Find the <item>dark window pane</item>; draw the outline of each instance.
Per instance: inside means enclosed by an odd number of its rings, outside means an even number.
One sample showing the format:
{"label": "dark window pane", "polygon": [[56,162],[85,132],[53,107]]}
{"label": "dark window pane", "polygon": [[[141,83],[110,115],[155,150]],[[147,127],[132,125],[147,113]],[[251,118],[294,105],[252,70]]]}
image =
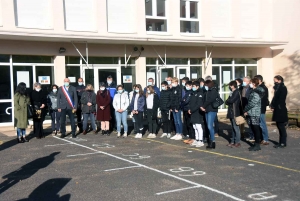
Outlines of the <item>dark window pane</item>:
{"label": "dark window pane", "polygon": [[[136,82],[136,80],[135,67],[133,66],[127,66],[125,69],[125,66],[122,66],[121,69],[121,76],[122,84],[124,88],[128,93],[132,91],[133,84],[137,83]],[[127,76],[130,78],[130,75],[132,79],[131,82],[132,83],[128,83],[126,82],[130,82],[130,81],[126,80],[126,79],[126,77],[125,78],[122,76]],[[125,80],[127,81],[125,82],[124,84],[124,80]]]}
{"label": "dark window pane", "polygon": [[167,58],[166,60],[166,64],[183,64],[187,65],[188,63],[188,59],[186,58]]}
{"label": "dark window pane", "polygon": [[146,0],[145,3],[145,9],[146,15],[148,15],[152,16],[152,0]]}
{"label": "dark window pane", "polygon": [[[12,122],[12,114],[13,112],[12,107],[12,103],[8,102],[6,103],[0,103],[0,123],[5,123]],[[9,113],[11,114],[7,114],[6,111]]]}
{"label": "dark window pane", "polygon": [[215,84],[218,88],[219,89],[220,89],[219,82],[220,84],[220,80],[219,67],[212,67],[212,74],[213,80]]}
{"label": "dark window pane", "polygon": [[77,68],[77,66],[75,67],[68,66],[64,67],[66,68],[66,77],[71,78],[75,77],[75,82],[72,82],[72,78],[71,80],[72,85],[73,83],[77,83],[77,79],[81,77],[80,69],[79,65]]}
{"label": "dark window pane", "polygon": [[241,78],[241,79],[245,77],[245,67],[243,66],[235,66],[235,79],[240,78]]}
{"label": "dark window pane", "polygon": [[0,77],[0,99],[11,99],[11,85],[10,66],[0,66],[0,72],[1,70]]}
{"label": "dark window pane", "polygon": [[76,57],[68,56],[66,57],[65,58],[65,63],[68,64],[80,64],[80,57]]}
{"label": "dark window pane", "polygon": [[[40,83],[41,85],[43,90],[49,92],[51,91],[51,85],[55,84],[54,83],[53,68],[52,66],[36,66],[36,81]],[[42,77],[46,77],[47,79],[47,76],[50,76],[50,80],[45,80],[45,82]],[[48,81],[49,81],[51,82],[49,83]]]}
{"label": "dark window pane", "polygon": [[39,56],[23,55],[13,55],[12,58],[13,59],[13,63],[52,63],[52,57],[50,56]]}
{"label": "dark window pane", "polygon": [[146,19],[146,30],[149,31],[159,31],[166,32],[167,30],[167,22],[166,20],[154,19]]}
{"label": "dark window pane", "polygon": [[[91,64],[118,64],[118,59],[120,58],[116,57],[89,57],[88,59],[88,63]],[[86,64],[84,63],[86,62],[82,61],[83,64]]]}
{"label": "dark window pane", "polygon": [[0,55],[0,62],[9,62],[10,56],[11,55]]}
{"label": "dark window pane", "polygon": [[257,64],[257,59],[246,59],[240,58],[238,59],[233,59],[235,60],[235,64]]}
{"label": "dark window pane", "polygon": [[165,16],[165,0],[157,0],[157,16]]}
{"label": "dark window pane", "polygon": [[190,63],[191,65],[196,64],[200,64],[201,66],[202,62],[202,58],[190,58]]}
{"label": "dark window pane", "polygon": [[191,80],[195,80],[202,77],[202,66],[191,66],[190,69],[190,75],[191,73],[190,78]]}
{"label": "dark window pane", "polygon": [[247,69],[247,77],[248,75],[251,79],[252,78],[256,75],[257,75],[257,67],[255,66],[248,66]]}
{"label": "dark window pane", "polygon": [[156,58],[148,58],[147,56],[146,60],[146,64],[154,64],[155,66],[156,62]]}
{"label": "dark window pane", "polygon": [[213,58],[212,60],[212,64],[232,64],[232,59],[230,58],[223,59],[221,58]]}
{"label": "dark window pane", "polygon": [[223,92],[230,92],[229,85],[230,81],[232,81],[232,67],[224,67],[224,66],[221,68],[222,72],[222,88],[221,88]]}
{"label": "dark window pane", "polygon": [[[85,85],[90,84],[94,86],[95,88],[94,83],[94,69],[85,69],[84,72],[85,72],[85,76],[84,79]],[[99,89],[95,89],[96,91]],[[76,81],[77,83],[77,80]]]}
{"label": "dark window pane", "polygon": [[180,21],[180,32],[183,33],[199,33],[199,22],[197,21]]}
{"label": "dark window pane", "polygon": [[186,18],[186,5],[185,1],[180,1],[180,17],[182,18]]}
{"label": "dark window pane", "polygon": [[190,2],[190,18],[192,18],[197,19],[198,17],[198,3],[196,2]]}

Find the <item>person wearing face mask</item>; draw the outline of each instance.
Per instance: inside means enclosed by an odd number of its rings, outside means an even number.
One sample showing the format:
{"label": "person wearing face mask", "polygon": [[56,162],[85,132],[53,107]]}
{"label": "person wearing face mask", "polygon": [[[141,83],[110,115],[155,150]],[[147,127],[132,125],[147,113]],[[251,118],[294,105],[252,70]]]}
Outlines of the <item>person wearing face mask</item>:
{"label": "person wearing face mask", "polygon": [[33,120],[33,125],[34,129],[33,132],[37,139],[41,139],[41,138],[45,137],[43,131],[43,123],[45,115],[45,109],[47,102],[47,97],[46,95],[41,88],[41,84],[36,82],[33,86],[34,88],[34,90],[32,91],[30,99],[31,99],[31,105],[32,105],[34,110],[33,113],[34,113]]}
{"label": "person wearing face mask", "polygon": [[192,92],[192,83],[191,81],[187,81],[185,84],[185,89],[186,91],[184,96],[182,99],[181,103],[181,107],[183,111],[183,135],[187,138],[189,138],[184,141],[184,143],[188,143],[187,144],[193,140],[195,136],[193,125],[191,123],[191,116],[188,112],[189,108],[189,104]]}
{"label": "person wearing face mask", "polygon": [[128,111],[127,111],[129,104],[128,92],[124,91],[123,85],[118,85],[117,88],[117,93],[114,97],[113,102],[113,106],[115,110],[115,114],[117,123],[117,136],[118,138],[121,137],[121,122],[123,125],[124,131],[123,138],[126,138],[127,136],[128,129],[127,118]]}
{"label": "person wearing face mask", "polygon": [[[160,96],[160,89],[155,85],[154,80],[153,78],[149,78],[148,81],[147,86],[152,86],[155,92],[158,96],[159,98]],[[144,90],[144,94],[148,93],[147,92],[147,87],[145,87]]]}
{"label": "person wearing face mask", "polygon": [[65,125],[66,120],[66,116],[67,114],[70,120],[71,128],[72,138],[76,138],[76,127],[74,119],[74,112],[75,114],[78,107],[78,97],[77,93],[76,88],[70,85],[70,81],[69,78],[65,78],[64,81],[64,85],[62,86],[58,89],[57,100],[57,106],[58,110],[61,114],[61,122],[60,120],[61,126],[60,130],[61,132],[61,138],[64,138],[66,133],[66,123]]}
{"label": "person wearing face mask", "polygon": [[111,99],[110,108],[111,115],[110,124],[110,130],[116,132],[117,132],[116,127],[116,121],[115,112],[112,102],[114,98],[114,95],[117,94],[116,89],[116,83],[114,81],[112,76],[110,74],[107,78],[105,85],[106,89],[110,92]]}
{"label": "person wearing face mask", "polygon": [[86,87],[86,88],[81,97],[81,101],[82,107],[81,105],[83,117],[83,135],[86,135],[88,132],[87,127],[88,119],[90,118],[91,125],[94,134],[97,134],[96,126],[95,122],[96,104],[96,94],[95,94],[93,86],[90,84],[89,83]]}
{"label": "person wearing face mask", "polygon": [[162,127],[163,133],[160,138],[164,138],[165,137],[170,138],[171,136],[171,121],[170,117],[171,117],[170,113],[171,105],[171,90],[168,89],[168,85],[167,81],[163,81],[161,84],[161,95],[159,103],[159,107],[161,111],[162,123],[163,124]]}
{"label": "person wearing face mask", "polygon": [[168,86],[169,89],[172,89],[172,77],[167,77],[166,79]]}
{"label": "person wearing face mask", "polygon": [[198,81],[194,81],[193,83],[192,90],[193,91],[191,95],[190,101],[188,107],[188,112],[191,116],[191,122],[193,126],[195,134],[195,140],[191,141],[189,144],[192,146],[200,147],[204,146],[203,137],[203,130],[202,126],[203,122],[203,116],[201,113],[200,109],[203,105],[203,92],[201,88],[200,89],[200,84]]}
{"label": "person wearing face mask", "polygon": [[159,105],[159,98],[157,94],[155,92],[153,87],[149,85],[147,88],[146,97],[147,118],[148,123],[148,127],[149,133],[147,137],[148,138],[156,138],[157,126],[157,113]]}
{"label": "person wearing face mask", "polygon": [[97,121],[102,123],[101,124],[102,135],[110,135],[109,128],[109,122],[111,118],[111,107],[110,102],[111,104],[111,98],[110,91],[106,89],[105,84],[103,81],[101,84],[100,82],[100,88],[97,93],[96,99],[97,107]]}
{"label": "person wearing face mask", "polygon": [[134,116],[134,120],[135,119],[138,132],[135,136],[135,138],[142,138],[143,128],[143,115],[145,103],[145,96],[144,96],[142,88],[140,84],[137,84],[135,90],[136,93],[133,96],[132,100],[130,104],[130,108]]}
{"label": "person wearing face mask", "polygon": [[116,84],[113,80],[112,76],[110,74],[107,78],[105,87],[109,89],[112,88],[116,88]]}
{"label": "person wearing face mask", "polygon": [[[131,111],[132,122],[134,127],[134,129],[132,131],[133,134],[137,134],[138,133],[137,129],[136,122],[132,113]],[[136,84],[133,85],[133,89],[129,94],[129,102],[131,103],[133,97],[136,92],[135,91]]]}
{"label": "person wearing face mask", "polygon": [[276,122],[276,125],[279,131],[279,142],[278,144],[273,147],[275,148],[283,148],[287,146],[287,134],[285,126],[288,121],[287,111],[286,104],[286,99],[288,91],[287,92],[287,87],[285,86],[283,77],[277,74],[274,78],[274,85],[273,89],[275,90],[275,93],[270,105],[270,109],[271,109],[273,113],[272,120]]}
{"label": "person wearing face mask", "polygon": [[180,87],[178,84],[178,78],[174,77],[173,76],[172,82],[172,86],[171,105],[171,109],[173,116],[175,125],[175,129],[176,133],[172,138],[169,139],[176,140],[181,140],[182,138],[182,130],[183,130],[182,126],[181,113],[181,106],[182,92]]}
{"label": "person wearing face mask", "polygon": [[47,102],[49,109],[49,113],[51,117],[51,121],[52,135],[56,136],[59,131],[60,127],[60,117],[61,113],[58,112],[57,107],[57,96],[58,86],[56,85],[52,85],[52,91],[48,94],[47,98]]}
{"label": "person wearing face mask", "polygon": [[243,80],[240,78],[239,78],[235,79],[235,80],[237,84],[237,89],[239,89],[239,90],[242,95],[243,89]]}
{"label": "person wearing face mask", "polygon": [[188,83],[189,79],[188,77],[183,77],[181,81],[182,95],[182,99],[185,95],[186,91],[186,86],[185,88],[187,81]]}
{"label": "person wearing face mask", "polygon": [[[251,78],[248,76],[247,76],[243,78],[243,85],[242,96],[242,100],[243,110],[248,103],[248,99],[252,90],[251,85],[250,87],[250,82]],[[250,142],[254,142],[254,135],[250,125],[248,125],[249,129],[249,133],[248,131],[249,137],[245,139]],[[244,130],[244,125],[243,123],[240,127],[242,134],[243,135],[245,128]]]}
{"label": "person wearing face mask", "polygon": [[77,126],[79,130],[79,133],[82,133],[83,132],[82,117],[81,102],[80,103],[81,97],[86,87],[84,86],[83,82],[83,78],[78,78],[78,85],[76,87],[77,94],[78,98],[77,97],[78,101],[78,107],[76,111],[77,122]]}

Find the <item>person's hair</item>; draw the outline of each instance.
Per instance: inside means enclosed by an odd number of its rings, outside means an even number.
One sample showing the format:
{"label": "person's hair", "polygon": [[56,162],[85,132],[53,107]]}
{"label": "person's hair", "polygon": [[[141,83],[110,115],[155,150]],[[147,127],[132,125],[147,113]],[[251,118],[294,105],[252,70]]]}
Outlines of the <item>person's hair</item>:
{"label": "person's hair", "polygon": [[209,80],[212,81],[212,77],[210,76],[206,76],[205,79],[205,81]]}
{"label": "person's hair", "polygon": [[112,76],[110,75],[106,77],[109,79],[112,79]]}
{"label": "person's hair", "polygon": [[256,78],[262,82],[263,82],[263,77],[261,75],[257,75],[253,77]]}
{"label": "person's hair", "polygon": [[189,80],[189,78],[188,77],[184,77],[183,76],[182,81],[184,81],[188,82]]}
{"label": "person's hair", "polygon": [[15,93],[15,94],[18,93],[21,95],[26,95],[27,96],[28,95],[26,91],[26,84],[24,82],[20,82],[17,87]]}
{"label": "person's hair", "polygon": [[211,80],[206,80],[205,83],[205,85],[209,87],[210,88],[212,88],[214,86],[214,82]]}
{"label": "person's hair", "polygon": [[200,82],[199,81],[195,81],[191,84],[196,86],[199,87],[200,86]]}
{"label": "person's hair", "polygon": [[33,85],[33,89],[35,89],[35,87],[39,87],[37,86],[41,87],[41,84],[37,82],[36,81]]}
{"label": "person's hair", "polygon": [[99,87],[105,86],[104,87],[107,85],[103,82],[100,82],[99,85]]}
{"label": "person's hair", "polygon": [[236,81],[240,84],[244,83],[242,82],[244,81],[240,78],[237,78]]}
{"label": "person's hair", "polygon": [[243,77],[247,79],[250,81],[251,81],[251,78],[248,76]]}
{"label": "person's hair", "polygon": [[56,89],[60,88],[55,84],[54,83],[51,87],[52,90],[54,86],[55,88],[56,86]]}
{"label": "person's hair", "polygon": [[82,79],[81,77],[77,79],[80,80],[80,78],[83,82],[83,78]]}
{"label": "person's hair", "polygon": [[148,78],[148,81],[151,80],[154,82],[154,79],[152,78]]}
{"label": "person's hair", "polygon": [[281,81],[282,82],[284,82],[284,80],[282,76],[278,75],[277,74],[274,78]]}
{"label": "person's hair", "polygon": [[178,78],[177,77],[173,77],[172,80],[172,82],[177,82],[178,84]]}
{"label": "person's hair", "polygon": [[237,83],[234,79],[234,81],[231,81],[229,84],[229,86],[234,86],[234,88],[237,88]]}
{"label": "person's hair", "polygon": [[119,90],[117,89],[121,87],[123,89],[124,89],[123,85],[118,85],[116,89]]}
{"label": "person's hair", "polygon": [[89,84],[87,84],[86,87],[86,89],[90,87],[90,90],[94,90],[94,89],[93,85]]}
{"label": "person's hair", "polygon": [[161,85],[165,85],[168,86],[168,85],[167,81],[163,81],[162,83],[161,81]]}
{"label": "person's hair", "polygon": [[[150,94],[154,94],[155,92],[153,86],[149,85],[150,86],[146,86],[148,87],[146,88],[150,90]],[[147,93],[149,92],[146,92],[146,96],[147,98],[149,94]]]}
{"label": "person's hair", "polygon": [[134,84],[133,87],[134,89],[136,86],[136,84]]}
{"label": "person's hair", "polygon": [[186,85],[192,85],[194,83],[192,81],[188,81],[187,80]]}
{"label": "person's hair", "polygon": [[138,91],[140,97],[141,96],[143,95],[143,90],[141,85],[140,84],[136,84],[136,88],[139,88],[139,93]]}
{"label": "person's hair", "polygon": [[259,84],[259,82],[258,78],[253,78],[252,80],[251,78],[251,82],[254,86],[255,85],[256,88]]}
{"label": "person's hair", "polygon": [[200,84],[201,82],[205,83],[205,80],[202,78],[198,78],[197,80]]}

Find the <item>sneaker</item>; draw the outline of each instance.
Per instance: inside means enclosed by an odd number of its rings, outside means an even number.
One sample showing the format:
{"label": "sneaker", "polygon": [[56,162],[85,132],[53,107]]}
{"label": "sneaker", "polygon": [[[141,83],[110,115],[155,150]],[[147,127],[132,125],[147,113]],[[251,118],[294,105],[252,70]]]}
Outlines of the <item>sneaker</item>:
{"label": "sneaker", "polygon": [[139,138],[139,134],[138,132],[135,136],[135,138]]}
{"label": "sneaker", "polygon": [[148,138],[153,138],[151,139],[156,138],[156,134],[152,133],[150,137]]}
{"label": "sneaker", "polygon": [[264,140],[262,140],[261,143],[261,145],[269,145],[269,142]]}
{"label": "sneaker", "polygon": [[125,132],[124,131],[123,138],[126,138],[127,136],[127,132]]}
{"label": "sneaker", "polygon": [[163,133],[160,137],[161,138],[167,137],[168,136],[167,133]]}
{"label": "sneaker", "polygon": [[198,141],[196,145],[196,147],[200,147],[204,146],[204,143],[200,141]]}
{"label": "sneaker", "polygon": [[174,140],[177,138],[178,134],[175,135],[169,139]]}
{"label": "sneaker", "polygon": [[117,134],[117,138],[119,138],[121,135],[119,131]]}
{"label": "sneaker", "polygon": [[173,140],[182,140],[182,138],[183,138],[181,134],[178,134],[176,138]]}
{"label": "sneaker", "polygon": [[197,145],[197,141],[195,140],[194,139],[193,143],[190,144],[190,146],[196,146]]}
{"label": "sneaker", "polygon": [[147,138],[151,138],[152,134],[153,133],[149,133],[147,137]]}
{"label": "sneaker", "polygon": [[169,132],[167,135],[168,140],[169,139],[171,138],[171,134]]}
{"label": "sneaker", "polygon": [[218,133],[215,133],[214,135],[215,137],[219,137]]}

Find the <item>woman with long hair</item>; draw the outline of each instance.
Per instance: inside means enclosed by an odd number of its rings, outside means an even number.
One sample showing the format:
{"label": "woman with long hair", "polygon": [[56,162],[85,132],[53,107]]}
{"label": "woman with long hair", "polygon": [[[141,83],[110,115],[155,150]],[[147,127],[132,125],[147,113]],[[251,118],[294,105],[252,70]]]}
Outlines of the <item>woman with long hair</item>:
{"label": "woman with long hair", "polygon": [[91,124],[94,134],[97,134],[95,122],[96,104],[96,94],[95,94],[93,86],[90,84],[89,83],[86,87],[86,88],[81,97],[81,108],[83,116],[83,135],[86,135],[88,131],[87,130],[87,126],[88,120],[90,117]]}
{"label": "woman with long hair", "polygon": [[30,98],[27,93],[26,90],[26,84],[22,82],[20,83],[19,83],[16,89],[14,97],[14,109],[15,125],[17,128],[17,139],[18,143],[25,142],[25,141],[28,142],[28,140],[26,138],[26,130],[28,123],[27,108],[29,104],[30,106]]}
{"label": "woman with long hair", "polygon": [[130,107],[135,119],[138,132],[135,137],[136,138],[142,138],[143,126],[143,115],[145,103],[145,98],[143,92],[143,90],[140,84],[137,84],[135,88],[135,92],[136,92],[133,96],[130,106]]}
{"label": "woman with long hair", "polygon": [[102,135],[107,134],[105,135],[109,135],[109,122],[111,119],[111,107],[110,109],[111,98],[110,91],[106,89],[104,81],[100,83],[100,88],[97,93],[96,99],[97,107],[97,121],[101,122],[101,125]]}
{"label": "woman with long hair", "polygon": [[157,113],[159,105],[159,98],[157,94],[156,94],[153,86],[151,85],[149,85],[146,89],[146,97],[147,113],[148,129],[149,131],[148,138],[156,138],[157,126],[157,121],[156,123],[157,117]]}

